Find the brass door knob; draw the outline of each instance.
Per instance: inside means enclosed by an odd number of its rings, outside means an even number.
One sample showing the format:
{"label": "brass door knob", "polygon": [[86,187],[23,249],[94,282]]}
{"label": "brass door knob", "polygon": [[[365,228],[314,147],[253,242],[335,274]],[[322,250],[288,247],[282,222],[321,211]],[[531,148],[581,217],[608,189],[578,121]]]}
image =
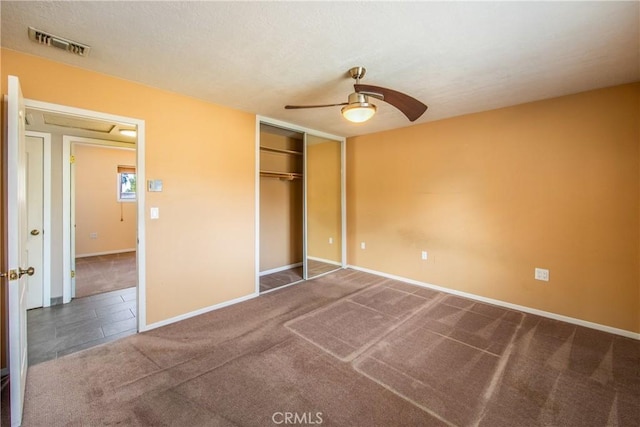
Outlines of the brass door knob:
{"label": "brass door knob", "polygon": [[31,230],[30,234],[34,236],[36,236],[40,234],[40,231],[36,229],[32,229],[34,230]]}
{"label": "brass door knob", "polygon": [[25,269],[20,268],[19,271],[19,278],[20,278],[25,274],[27,274],[29,276],[33,276],[35,272],[34,266],[33,268],[32,266]]}

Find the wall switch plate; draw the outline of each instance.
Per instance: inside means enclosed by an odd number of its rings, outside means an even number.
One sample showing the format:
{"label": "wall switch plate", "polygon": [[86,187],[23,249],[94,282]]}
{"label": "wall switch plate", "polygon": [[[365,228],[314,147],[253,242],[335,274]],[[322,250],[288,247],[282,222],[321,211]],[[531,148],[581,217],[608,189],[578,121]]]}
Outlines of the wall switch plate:
{"label": "wall switch plate", "polygon": [[427,260],[428,259],[428,255],[427,251],[422,251],[421,255],[421,259],[423,260]]}
{"label": "wall switch plate", "polygon": [[362,250],[366,249],[366,245],[365,242],[361,242],[360,246]]}
{"label": "wall switch plate", "polygon": [[159,208],[157,207],[151,207],[150,210],[150,219],[158,219],[159,217]]}
{"label": "wall switch plate", "polygon": [[333,244],[333,239],[331,236],[329,239],[329,244]]}
{"label": "wall switch plate", "polygon": [[549,281],[549,269],[535,268],[534,274],[534,278],[537,280],[544,281]]}

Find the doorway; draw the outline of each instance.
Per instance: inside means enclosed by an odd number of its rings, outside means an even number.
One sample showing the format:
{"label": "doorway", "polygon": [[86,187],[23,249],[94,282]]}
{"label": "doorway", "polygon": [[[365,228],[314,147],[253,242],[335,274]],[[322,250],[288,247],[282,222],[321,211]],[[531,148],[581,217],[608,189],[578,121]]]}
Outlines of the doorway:
{"label": "doorway", "polygon": [[[128,154],[127,160],[120,163],[135,171],[135,178],[144,183],[144,121],[57,105],[26,100],[27,129],[49,134],[52,150],[49,161],[44,163],[52,167],[50,180],[52,203],[48,210],[54,222],[44,229],[44,236],[49,236],[50,242],[44,246],[52,251],[50,274],[43,287],[49,294],[43,296],[42,308],[29,311],[29,364],[37,363],[144,330],[145,326],[144,247],[144,192],[134,192],[136,198],[118,210],[118,222],[126,223],[129,230],[129,239],[126,247],[113,251],[82,252],[80,259],[90,259],[83,255],[122,258],[120,263],[107,262],[112,271],[102,271],[102,277],[113,276],[114,266],[127,285],[119,288],[98,287],[96,291],[76,295],[77,291],[73,286],[77,275],[75,257],[76,242],[72,235],[76,230],[72,202],[71,179],[73,174],[71,168],[73,146],[104,148]],[[110,182],[114,193],[123,172],[116,169]],[[136,137],[127,137],[120,135],[120,130],[136,130]],[[90,186],[96,186],[95,177],[81,179]],[[107,237],[112,233],[103,229],[97,237]],[[100,136],[105,139],[98,140],[89,136]],[[92,205],[90,200],[83,205]]]}
{"label": "doorway", "polygon": [[77,137],[63,136],[63,150],[69,149],[73,160],[69,165],[70,183],[65,182],[63,186],[69,185],[70,197],[70,253],[72,274],[71,287],[72,298],[81,298],[136,287],[136,212],[137,196],[136,150],[127,143]]}

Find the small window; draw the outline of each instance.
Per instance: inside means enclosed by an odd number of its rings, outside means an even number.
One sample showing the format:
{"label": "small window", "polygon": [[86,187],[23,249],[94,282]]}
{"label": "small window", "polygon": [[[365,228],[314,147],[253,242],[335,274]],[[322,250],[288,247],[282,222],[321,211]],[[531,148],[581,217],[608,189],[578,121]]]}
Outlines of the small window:
{"label": "small window", "polygon": [[136,201],[137,180],[135,167],[131,166],[118,166],[118,186],[117,193],[119,202],[131,202]]}

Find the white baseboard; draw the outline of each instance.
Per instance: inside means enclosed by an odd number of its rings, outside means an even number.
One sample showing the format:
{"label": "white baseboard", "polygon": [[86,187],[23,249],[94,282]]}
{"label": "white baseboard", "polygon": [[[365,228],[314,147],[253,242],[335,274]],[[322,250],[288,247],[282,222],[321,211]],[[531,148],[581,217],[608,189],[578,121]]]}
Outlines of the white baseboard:
{"label": "white baseboard", "polygon": [[316,257],[308,256],[307,258],[310,260],[312,260],[338,266],[342,267],[342,263],[340,262],[325,259]]}
{"label": "white baseboard", "polygon": [[92,257],[94,256],[107,255],[123,253],[134,252],[136,251],[136,248],[132,248],[128,249],[124,249],[109,251],[100,252],[85,254],[76,254],[76,258]]}
{"label": "white baseboard", "polygon": [[259,275],[261,277],[265,275],[267,275],[294,268],[302,266],[304,264],[301,262],[293,264],[292,264],[267,270],[260,272]]}
{"label": "white baseboard", "polygon": [[252,299],[260,295],[254,292],[248,295],[224,302],[207,307],[164,320],[147,325],[140,332],[148,331],[154,329],[184,320],[222,308],[242,302]]}
{"label": "white baseboard", "polygon": [[469,293],[431,284],[395,275],[356,266],[349,265],[348,268],[388,278],[405,282],[411,284],[451,294],[516,310],[573,324],[614,334],[637,340],[640,340],[640,333],[625,330],[570,317],[558,314],[493,299],[484,297]]}

